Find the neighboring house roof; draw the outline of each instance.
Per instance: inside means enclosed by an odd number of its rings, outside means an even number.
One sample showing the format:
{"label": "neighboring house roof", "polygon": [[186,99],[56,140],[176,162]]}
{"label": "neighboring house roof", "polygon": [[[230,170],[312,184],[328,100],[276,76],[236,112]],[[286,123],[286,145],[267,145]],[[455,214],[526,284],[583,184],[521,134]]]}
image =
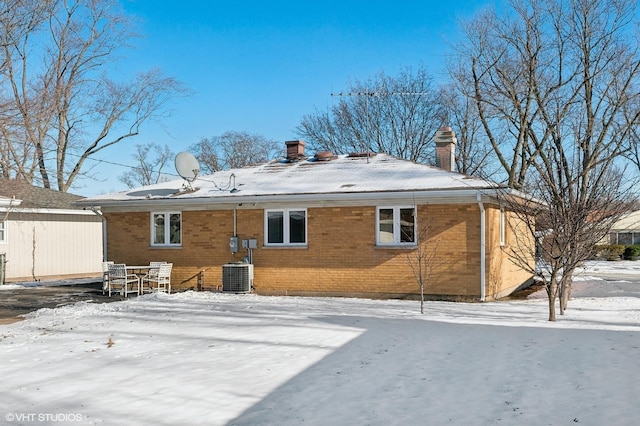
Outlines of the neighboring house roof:
{"label": "neighboring house roof", "polygon": [[76,195],[34,186],[27,182],[21,180],[7,179],[0,179],[0,196],[10,199],[22,200],[19,206],[23,209],[80,209],[75,203],[85,197]]}
{"label": "neighboring house roof", "polygon": [[622,217],[612,225],[611,232],[636,232],[640,231],[640,210],[636,210],[627,214]]}
{"label": "neighboring house roof", "polygon": [[329,161],[312,158],[297,161],[277,160],[260,165],[223,171],[199,177],[192,184],[193,190],[186,189],[184,181],[180,179],[85,199],[77,203],[81,205],[112,206],[133,206],[225,203],[301,201],[309,202],[330,200],[345,202],[352,200],[410,197],[451,199],[461,195],[475,200],[478,193],[484,190],[494,192],[500,187],[493,182],[404,160],[385,154],[378,154],[368,158],[343,155],[332,157]]}

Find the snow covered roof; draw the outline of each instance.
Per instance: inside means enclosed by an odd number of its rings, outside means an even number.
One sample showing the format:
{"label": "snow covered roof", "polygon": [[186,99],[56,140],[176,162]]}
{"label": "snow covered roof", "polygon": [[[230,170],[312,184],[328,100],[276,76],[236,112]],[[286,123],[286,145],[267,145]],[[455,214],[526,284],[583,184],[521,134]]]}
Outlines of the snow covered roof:
{"label": "snow covered roof", "polygon": [[495,190],[499,185],[489,181],[404,160],[385,154],[378,154],[368,158],[343,155],[333,157],[329,161],[312,158],[295,161],[277,160],[256,166],[222,171],[199,177],[192,183],[193,191],[184,188],[185,181],[180,179],[114,193],[97,196],[80,201],[79,205],[113,206],[190,203],[235,203],[256,201],[259,196],[261,201],[312,201],[374,198],[394,198],[394,196],[420,193],[423,197],[428,193],[435,197],[453,197],[464,194],[475,197],[479,190]]}

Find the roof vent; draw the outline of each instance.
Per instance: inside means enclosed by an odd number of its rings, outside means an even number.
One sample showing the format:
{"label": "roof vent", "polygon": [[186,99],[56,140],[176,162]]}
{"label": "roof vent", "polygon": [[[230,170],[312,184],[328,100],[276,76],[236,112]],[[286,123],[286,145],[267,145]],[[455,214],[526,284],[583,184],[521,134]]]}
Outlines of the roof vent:
{"label": "roof vent", "polygon": [[318,161],[329,161],[335,158],[335,157],[332,152],[328,151],[320,151],[315,154],[314,158]]}
{"label": "roof vent", "polygon": [[357,158],[372,157],[376,155],[376,153],[372,152],[352,152],[348,154],[348,157],[353,158]]}

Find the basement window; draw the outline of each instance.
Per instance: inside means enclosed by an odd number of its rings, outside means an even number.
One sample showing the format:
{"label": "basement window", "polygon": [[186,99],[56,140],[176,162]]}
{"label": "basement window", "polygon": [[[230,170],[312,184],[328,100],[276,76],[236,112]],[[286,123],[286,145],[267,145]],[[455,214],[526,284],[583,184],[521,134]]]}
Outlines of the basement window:
{"label": "basement window", "polygon": [[151,246],[181,246],[181,212],[153,212],[151,215]]}
{"label": "basement window", "polygon": [[306,209],[285,209],[281,210],[265,210],[265,246],[306,246],[307,240],[307,213]]}
{"label": "basement window", "polygon": [[416,211],[415,207],[405,207],[397,206],[395,207],[378,207],[376,211],[376,244],[381,246],[416,245]]}

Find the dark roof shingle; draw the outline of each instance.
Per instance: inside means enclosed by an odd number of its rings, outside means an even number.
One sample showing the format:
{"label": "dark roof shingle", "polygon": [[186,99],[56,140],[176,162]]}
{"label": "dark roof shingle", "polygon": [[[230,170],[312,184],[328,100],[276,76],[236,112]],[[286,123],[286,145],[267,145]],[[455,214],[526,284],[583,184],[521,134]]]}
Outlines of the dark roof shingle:
{"label": "dark roof shingle", "polygon": [[75,202],[84,198],[84,197],[45,188],[34,186],[22,180],[6,179],[0,179],[0,195],[9,198],[14,197],[21,200],[20,208],[34,208],[57,209],[79,209],[79,207],[74,205]]}

